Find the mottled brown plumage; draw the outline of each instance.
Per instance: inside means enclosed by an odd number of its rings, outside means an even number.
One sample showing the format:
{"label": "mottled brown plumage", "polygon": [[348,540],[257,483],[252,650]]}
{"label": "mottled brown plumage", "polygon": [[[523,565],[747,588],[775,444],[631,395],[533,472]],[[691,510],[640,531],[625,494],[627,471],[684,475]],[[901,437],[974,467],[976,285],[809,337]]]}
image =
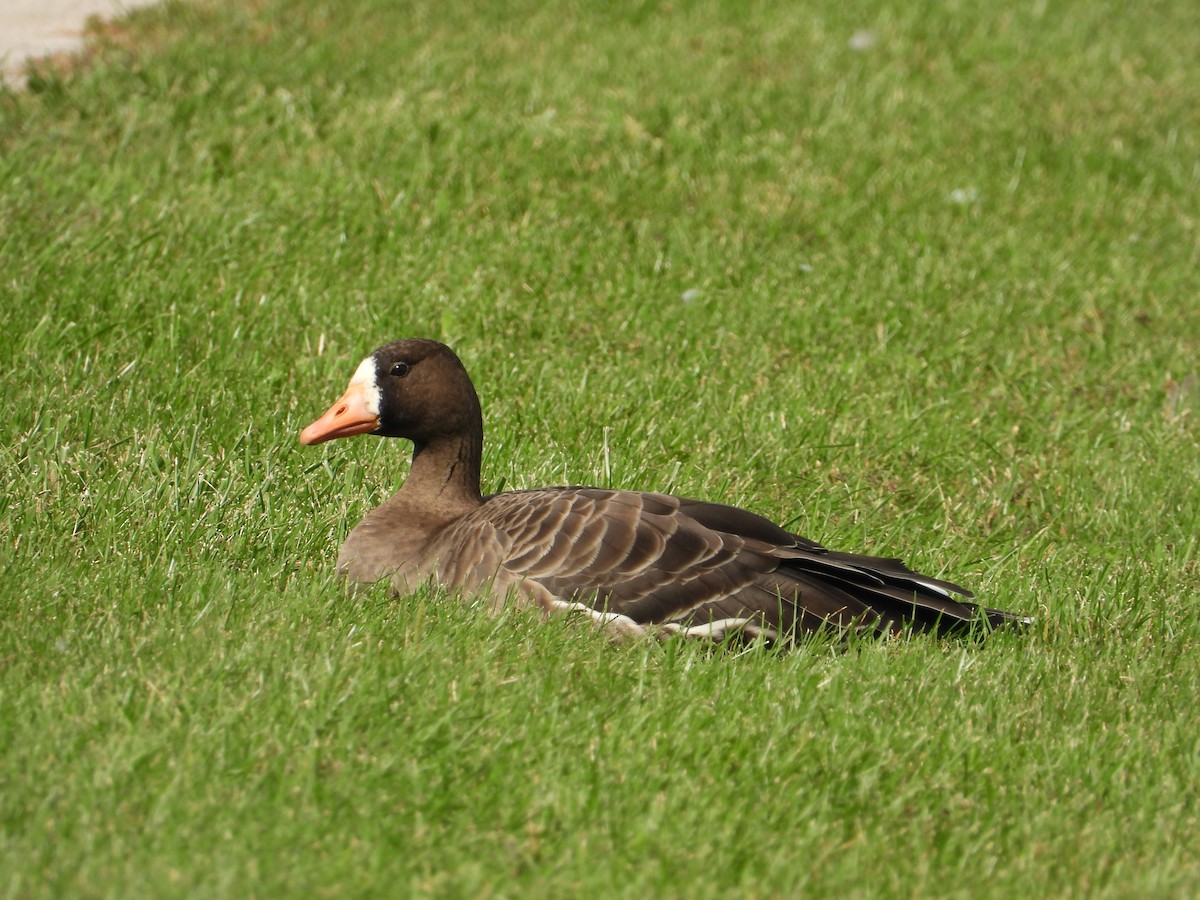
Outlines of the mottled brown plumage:
{"label": "mottled brown plumage", "polygon": [[579,487],[547,488],[482,496],[479,489],[483,423],[477,396],[463,365],[449,348],[430,340],[402,340],[381,348],[361,364],[344,397],[300,435],[305,444],[361,433],[409,438],[414,444],[412,471],[399,492],[372,512],[350,533],[339,555],[338,570],[354,582],[390,581],[398,592],[410,591],[428,579],[466,592],[486,594],[496,607],[510,601],[534,603],[549,611],[579,611],[617,633],[678,633],[720,639],[731,634],[784,638],[828,627],[878,632],[947,631],[1025,621],[1016,616],[953,598],[973,596],[961,586],[914,573],[899,560],[830,551],[744,509],[661,494]]}

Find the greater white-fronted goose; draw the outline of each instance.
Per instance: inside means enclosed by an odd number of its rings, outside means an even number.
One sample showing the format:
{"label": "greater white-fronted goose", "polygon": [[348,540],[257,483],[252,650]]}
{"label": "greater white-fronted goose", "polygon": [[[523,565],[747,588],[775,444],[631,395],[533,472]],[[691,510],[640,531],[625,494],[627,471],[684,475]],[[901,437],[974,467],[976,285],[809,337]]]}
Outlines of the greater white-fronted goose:
{"label": "greater white-fronted goose", "polygon": [[350,533],[339,554],[338,571],[355,582],[372,583],[388,578],[397,592],[410,591],[426,580],[488,597],[496,608],[509,601],[537,604],[551,612],[580,611],[617,633],[678,633],[720,640],[731,634],[777,639],[823,628],[892,633],[908,628],[939,633],[1026,621],[1008,612],[983,608],[952,596],[973,597],[964,587],[912,572],[900,560],[831,551],[744,509],[661,494],[579,487],[557,487],[481,495],[480,476],[483,424],[478,396],[464,367],[452,350],[434,340],[408,339],[382,346],[360,364],[344,394],[328,411],[299,434],[305,445],[361,434],[406,438],[414,443],[411,472],[398,493],[367,515]]}

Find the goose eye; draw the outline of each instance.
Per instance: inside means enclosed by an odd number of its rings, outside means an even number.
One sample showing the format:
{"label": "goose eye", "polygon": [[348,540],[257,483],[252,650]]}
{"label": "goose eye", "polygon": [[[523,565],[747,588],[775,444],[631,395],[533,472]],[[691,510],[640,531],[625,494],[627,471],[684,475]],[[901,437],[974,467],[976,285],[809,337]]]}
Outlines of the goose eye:
{"label": "goose eye", "polygon": [[410,367],[407,363],[399,362],[393,365],[390,371],[390,375],[397,377],[404,377],[410,371]]}

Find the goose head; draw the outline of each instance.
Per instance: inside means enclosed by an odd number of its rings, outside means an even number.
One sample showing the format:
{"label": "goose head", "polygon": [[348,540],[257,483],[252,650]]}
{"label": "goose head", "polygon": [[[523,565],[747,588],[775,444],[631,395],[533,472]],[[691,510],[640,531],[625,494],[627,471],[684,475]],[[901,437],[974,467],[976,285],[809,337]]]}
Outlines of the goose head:
{"label": "goose head", "polygon": [[407,339],[393,342],[379,348],[360,363],[343,395],[320,417],[300,432],[300,443],[314,445],[333,439],[362,434],[407,438],[420,448],[439,439],[463,437],[477,430],[482,434],[482,422],[477,395],[462,363],[450,348],[434,340]]}

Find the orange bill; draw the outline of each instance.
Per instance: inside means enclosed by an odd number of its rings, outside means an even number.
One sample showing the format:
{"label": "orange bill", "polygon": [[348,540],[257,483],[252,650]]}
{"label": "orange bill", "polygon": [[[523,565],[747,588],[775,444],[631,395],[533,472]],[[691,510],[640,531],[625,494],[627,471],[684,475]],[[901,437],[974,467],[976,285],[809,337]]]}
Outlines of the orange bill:
{"label": "orange bill", "polygon": [[353,382],[339,400],[319,418],[300,432],[300,443],[307,445],[313,445],[334,439],[373,432],[380,427],[379,413],[372,410],[369,402],[367,385]]}

